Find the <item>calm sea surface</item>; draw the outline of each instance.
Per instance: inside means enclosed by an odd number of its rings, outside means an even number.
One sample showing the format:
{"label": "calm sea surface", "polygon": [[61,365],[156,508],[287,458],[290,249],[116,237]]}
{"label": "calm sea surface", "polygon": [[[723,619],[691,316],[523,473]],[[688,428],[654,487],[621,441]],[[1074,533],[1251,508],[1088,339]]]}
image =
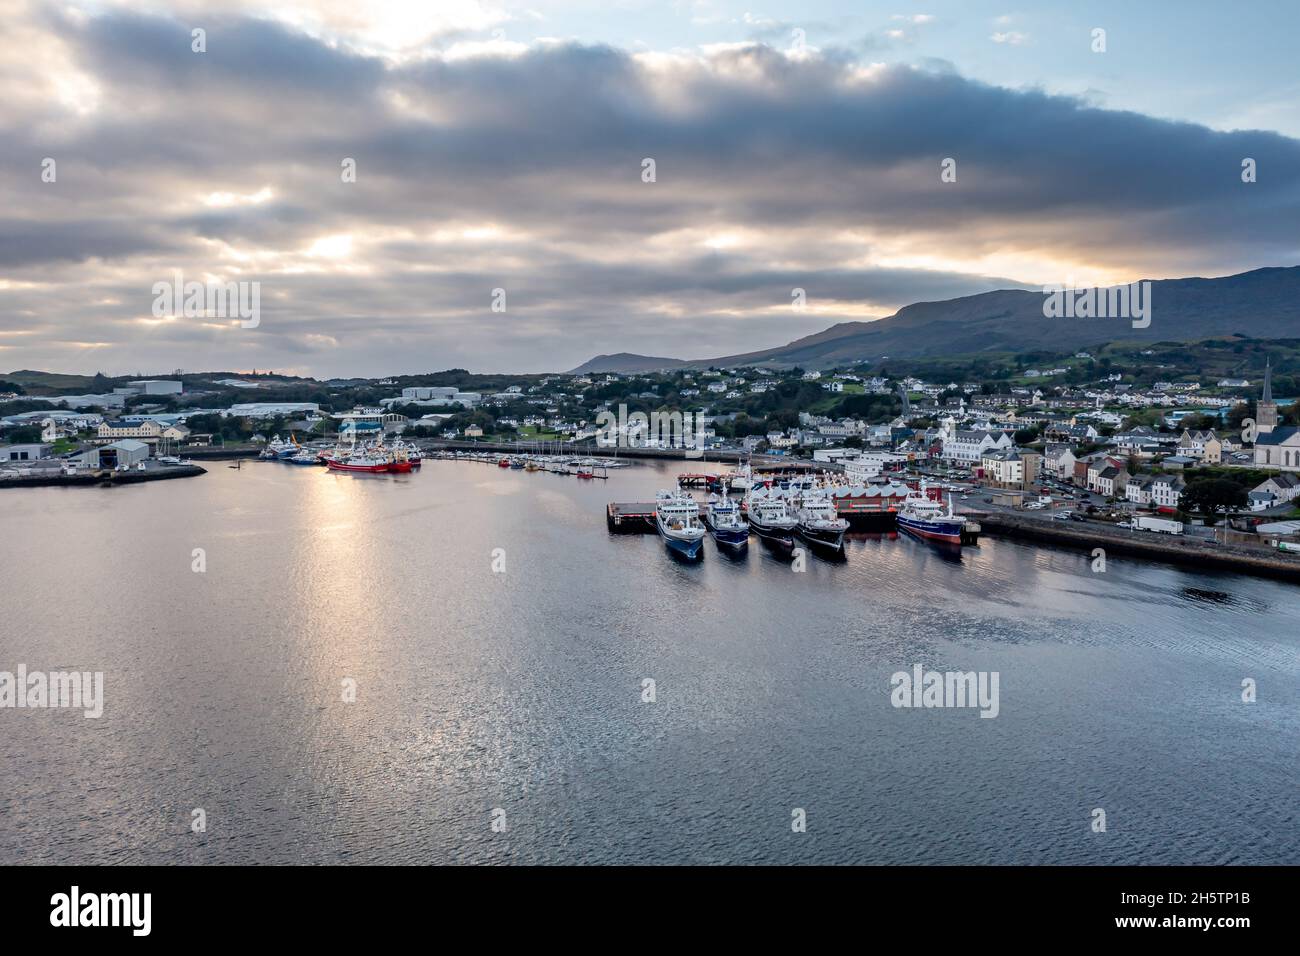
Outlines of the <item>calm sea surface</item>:
{"label": "calm sea surface", "polygon": [[[1300,587],[1115,558],[1094,574],[1088,556],[988,538],[955,561],[933,546],[903,537],[856,536],[842,564],[810,557],[802,574],[752,541],[747,558],[726,559],[708,542],[702,564],[677,563],[654,536],[610,536],[604,525],[605,502],[649,499],[681,466],[644,464],[595,482],[439,460],[408,477],[357,477],[274,463],[214,464],[199,478],[106,489],[0,491],[0,669],[104,671],[106,706],[98,721],[67,710],[0,709],[0,863],[540,862],[545,863],[1300,863]],[[894,709],[889,675],[912,667],[999,672],[999,711]],[[1258,702],[1241,702],[1243,678],[1257,681]],[[206,833],[190,831],[195,807],[206,811]],[[794,809],[806,811],[807,833],[791,832]],[[1105,810],[1107,832],[1092,833],[1093,809]],[[642,702],[642,679],[654,679],[655,702]],[[504,810],[505,832],[492,831],[493,809]],[[347,678],[356,681],[356,702],[342,701]],[[493,549],[503,549],[504,573],[493,573]],[[191,570],[200,547],[207,571]]]}

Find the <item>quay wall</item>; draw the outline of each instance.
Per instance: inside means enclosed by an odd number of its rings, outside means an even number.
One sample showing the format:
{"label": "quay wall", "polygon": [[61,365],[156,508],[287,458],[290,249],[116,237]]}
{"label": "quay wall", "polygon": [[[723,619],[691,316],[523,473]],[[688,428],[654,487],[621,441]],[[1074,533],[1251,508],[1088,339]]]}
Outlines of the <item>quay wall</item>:
{"label": "quay wall", "polygon": [[66,486],[89,486],[127,484],[198,476],[206,473],[206,469],[196,465],[181,465],[141,472],[120,472],[103,471],[72,475],[53,474],[0,479],[0,488],[20,488]]}
{"label": "quay wall", "polygon": [[1167,535],[1073,522],[1065,522],[1000,512],[971,512],[967,514],[979,522],[983,533],[1056,544],[1061,546],[1089,550],[1100,547],[1110,554],[1122,554],[1174,563],[1282,578],[1300,583],[1300,558],[1262,546],[1225,545],[1206,539]]}
{"label": "quay wall", "polygon": [[811,463],[805,460],[778,456],[750,455],[744,452],[722,451],[709,451],[706,456],[690,458],[680,449],[626,448],[602,448],[592,444],[562,444],[558,449],[555,442],[486,442],[447,440],[423,440],[417,443],[423,447],[438,450],[512,454],[557,454],[567,456],[586,456],[606,458],[632,458],[682,461],[687,464],[716,465],[723,463],[737,465],[750,460],[755,468],[780,468],[792,471],[817,470],[834,471],[843,469],[829,463]]}

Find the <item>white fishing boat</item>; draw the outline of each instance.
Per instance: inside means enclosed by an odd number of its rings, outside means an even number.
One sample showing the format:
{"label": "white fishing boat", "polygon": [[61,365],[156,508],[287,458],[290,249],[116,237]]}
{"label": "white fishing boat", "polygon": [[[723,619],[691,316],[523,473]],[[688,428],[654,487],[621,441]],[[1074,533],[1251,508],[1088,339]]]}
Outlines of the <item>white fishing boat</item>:
{"label": "white fishing boat", "polygon": [[745,500],[746,516],[750,529],[761,538],[771,544],[784,550],[792,550],[794,543],[794,535],[798,526],[798,519],[790,510],[784,497],[770,492],[760,494],[752,490]]}
{"label": "white fishing boat", "polygon": [[753,474],[750,464],[746,462],[730,475],[725,476],[726,485],[733,491],[746,492],[755,486]]}
{"label": "white fishing boat", "polygon": [[702,555],[702,544],[706,531],[699,518],[699,505],[692,497],[677,490],[659,492],[656,499],[655,521],[657,530],[669,550],[687,559],[694,560]]}

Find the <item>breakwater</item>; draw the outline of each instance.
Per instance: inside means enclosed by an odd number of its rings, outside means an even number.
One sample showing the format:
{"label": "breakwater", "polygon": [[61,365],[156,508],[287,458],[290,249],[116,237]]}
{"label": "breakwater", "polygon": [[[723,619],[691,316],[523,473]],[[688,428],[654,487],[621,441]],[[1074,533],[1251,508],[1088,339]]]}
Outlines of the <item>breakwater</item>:
{"label": "breakwater", "polygon": [[106,470],[69,475],[63,474],[42,474],[0,479],[0,488],[28,488],[35,487],[115,485],[193,477],[207,473],[205,468],[195,465],[174,465],[161,468],[152,468],[142,472],[138,471],[119,472]]}

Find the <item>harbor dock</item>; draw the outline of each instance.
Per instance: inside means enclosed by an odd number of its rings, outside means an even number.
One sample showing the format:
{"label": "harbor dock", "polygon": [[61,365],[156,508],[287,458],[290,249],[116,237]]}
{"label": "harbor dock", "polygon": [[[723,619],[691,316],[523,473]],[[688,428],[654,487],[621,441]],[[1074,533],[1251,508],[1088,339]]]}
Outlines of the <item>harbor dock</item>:
{"label": "harbor dock", "polygon": [[21,488],[66,486],[77,487],[119,485],[191,477],[206,474],[206,469],[196,465],[184,464],[150,468],[144,471],[114,471],[105,469],[74,474],[52,473],[28,475],[10,478],[0,478],[0,488]]}
{"label": "harbor dock", "polygon": [[[652,533],[656,531],[654,518],[655,502],[609,502],[607,506],[607,526],[612,533]],[[837,516],[847,520],[851,529],[857,531],[888,532],[897,531],[896,512],[892,509],[854,510],[838,509]],[[979,525],[968,521],[963,543],[975,544],[979,531]]]}
{"label": "harbor dock", "polygon": [[613,533],[656,533],[655,518],[656,503],[652,502],[621,503],[612,502],[607,505],[607,527]]}
{"label": "harbor dock", "polygon": [[1274,577],[1300,582],[1300,557],[1260,546],[1228,545],[1205,539],[1131,531],[1097,523],[1064,522],[1003,512],[968,512],[968,517],[977,518],[983,533],[1088,550],[1102,548],[1109,554],[1120,554],[1179,564]]}

